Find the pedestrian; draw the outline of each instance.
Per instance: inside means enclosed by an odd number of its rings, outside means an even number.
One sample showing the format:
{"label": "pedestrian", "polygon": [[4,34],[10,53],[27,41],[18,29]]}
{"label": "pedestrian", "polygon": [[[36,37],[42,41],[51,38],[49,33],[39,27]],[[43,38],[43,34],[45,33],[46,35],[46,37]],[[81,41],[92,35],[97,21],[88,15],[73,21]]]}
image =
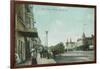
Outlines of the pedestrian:
{"label": "pedestrian", "polygon": [[37,64],[37,53],[35,49],[33,49],[35,48],[31,49],[31,54],[32,60],[32,64]]}

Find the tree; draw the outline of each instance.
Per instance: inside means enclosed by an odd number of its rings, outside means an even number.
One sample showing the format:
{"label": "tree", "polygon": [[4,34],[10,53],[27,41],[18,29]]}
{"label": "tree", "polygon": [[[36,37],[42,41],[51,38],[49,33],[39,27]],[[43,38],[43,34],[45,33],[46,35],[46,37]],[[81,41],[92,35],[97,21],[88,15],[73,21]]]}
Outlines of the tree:
{"label": "tree", "polygon": [[62,53],[64,53],[65,47],[64,49],[64,44],[61,42],[55,45],[56,46],[51,46],[50,48],[54,55]]}
{"label": "tree", "polygon": [[56,47],[56,48],[59,53],[63,53],[64,51],[64,44],[61,42],[57,44]]}

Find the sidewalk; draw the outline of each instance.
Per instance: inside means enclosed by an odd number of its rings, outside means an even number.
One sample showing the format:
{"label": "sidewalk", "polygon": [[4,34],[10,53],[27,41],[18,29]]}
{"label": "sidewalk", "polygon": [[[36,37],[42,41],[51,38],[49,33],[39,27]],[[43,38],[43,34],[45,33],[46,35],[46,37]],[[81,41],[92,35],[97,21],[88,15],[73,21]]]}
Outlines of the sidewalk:
{"label": "sidewalk", "polygon": [[[55,63],[57,62],[53,59],[41,58],[39,53],[37,56],[37,64],[46,64]],[[26,63],[19,64],[16,66],[27,65],[31,65],[32,61],[31,59],[28,60],[24,62]]]}
{"label": "sidewalk", "polygon": [[23,63],[16,65],[17,66],[27,65],[31,65],[32,61],[31,63],[31,59],[28,60]]}
{"label": "sidewalk", "polygon": [[46,64],[55,63],[57,62],[53,59],[41,58],[39,53],[37,59],[38,64]]}

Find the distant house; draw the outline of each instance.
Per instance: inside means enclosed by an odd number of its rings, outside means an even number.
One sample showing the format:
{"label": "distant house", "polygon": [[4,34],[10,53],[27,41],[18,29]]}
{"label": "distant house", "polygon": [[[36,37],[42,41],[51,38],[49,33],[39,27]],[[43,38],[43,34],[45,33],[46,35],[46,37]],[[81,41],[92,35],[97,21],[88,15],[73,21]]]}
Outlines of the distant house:
{"label": "distant house", "polygon": [[93,47],[94,43],[93,45],[94,40],[94,36],[92,34],[91,37],[86,37],[84,32],[81,39],[80,37],[77,41],[77,49],[80,50],[88,50],[93,49],[94,45]]}

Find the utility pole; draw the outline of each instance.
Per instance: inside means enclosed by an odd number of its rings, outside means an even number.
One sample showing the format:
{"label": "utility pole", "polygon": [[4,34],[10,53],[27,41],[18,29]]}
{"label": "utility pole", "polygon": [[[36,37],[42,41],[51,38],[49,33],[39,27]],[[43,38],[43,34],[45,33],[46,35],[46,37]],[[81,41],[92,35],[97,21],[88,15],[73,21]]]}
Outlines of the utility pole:
{"label": "utility pole", "polygon": [[46,58],[49,58],[48,51],[48,31],[45,31],[46,35],[45,47],[46,51],[45,54]]}
{"label": "utility pole", "polygon": [[46,35],[46,39],[45,46],[48,47],[48,31],[45,31]]}

